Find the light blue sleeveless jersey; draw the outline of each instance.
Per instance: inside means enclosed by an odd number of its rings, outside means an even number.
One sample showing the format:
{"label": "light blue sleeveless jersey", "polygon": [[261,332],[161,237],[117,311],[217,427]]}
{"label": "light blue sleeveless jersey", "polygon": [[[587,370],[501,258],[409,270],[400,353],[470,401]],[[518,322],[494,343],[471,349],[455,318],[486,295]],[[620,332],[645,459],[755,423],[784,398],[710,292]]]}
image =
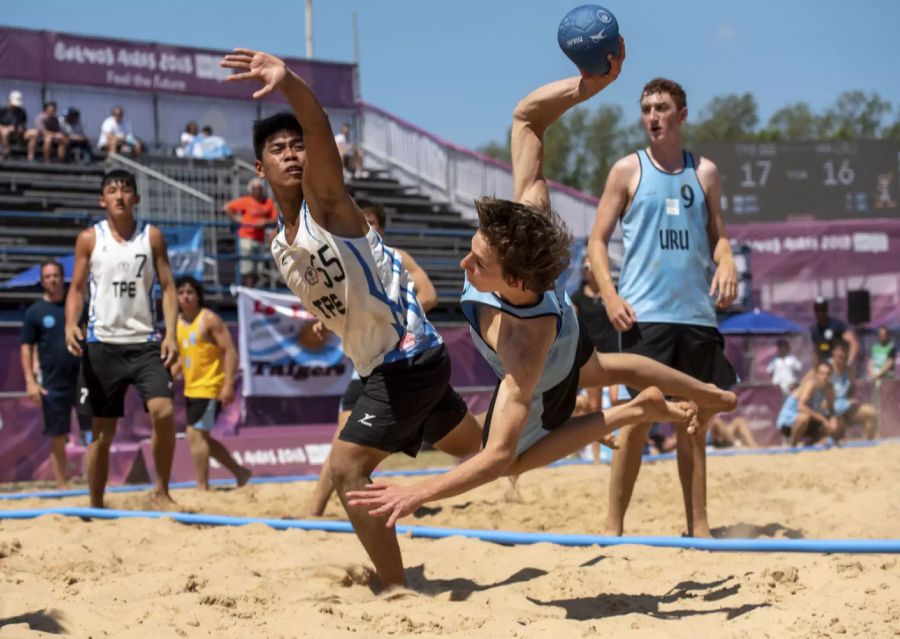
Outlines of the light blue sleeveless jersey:
{"label": "light blue sleeveless jersey", "polygon": [[[568,294],[562,288],[546,292],[536,304],[526,307],[515,306],[504,301],[496,294],[479,292],[466,280],[460,302],[463,313],[470,324],[470,331],[475,346],[501,380],[505,374],[499,355],[481,338],[478,322],[478,309],[480,305],[496,308],[515,317],[525,319],[552,316],[557,317],[557,335],[549,351],[543,373],[534,391],[527,420],[518,444],[517,453],[521,453],[571,416],[572,408],[565,408],[567,398],[561,397],[559,392],[549,393],[566,380],[575,365],[580,339],[578,320]],[[574,408],[574,392],[570,402]]]}
{"label": "light blue sleeveless jersey", "polygon": [[704,193],[696,174],[693,154],[684,151],[684,170],[674,174],[665,173],[654,165],[644,150],[638,150],[641,178],[632,203],[621,219],[625,253],[619,284],[619,295],[633,307],[639,322],[658,322],[717,327],[714,302],[709,293],[714,267],[710,253],[707,231],[708,211]]}

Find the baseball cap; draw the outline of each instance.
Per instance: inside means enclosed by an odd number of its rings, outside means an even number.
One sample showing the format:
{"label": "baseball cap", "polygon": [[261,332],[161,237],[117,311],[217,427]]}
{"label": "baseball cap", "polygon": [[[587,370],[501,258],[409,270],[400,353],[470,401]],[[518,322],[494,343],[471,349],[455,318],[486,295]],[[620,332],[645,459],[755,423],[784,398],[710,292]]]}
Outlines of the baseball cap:
{"label": "baseball cap", "polygon": [[17,107],[21,107],[23,103],[23,96],[21,92],[17,90],[14,90],[9,93],[9,104]]}
{"label": "baseball cap", "polygon": [[827,300],[821,296],[817,296],[814,300],[814,308],[817,309],[827,310],[828,304]]}

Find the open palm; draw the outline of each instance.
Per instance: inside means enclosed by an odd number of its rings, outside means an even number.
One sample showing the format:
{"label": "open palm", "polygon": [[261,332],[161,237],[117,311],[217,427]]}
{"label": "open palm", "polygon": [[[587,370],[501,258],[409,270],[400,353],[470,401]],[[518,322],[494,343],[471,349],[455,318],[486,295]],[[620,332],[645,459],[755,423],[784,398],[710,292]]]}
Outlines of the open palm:
{"label": "open palm", "polygon": [[264,86],[253,94],[253,98],[257,99],[266,95],[276,89],[287,74],[287,69],[284,61],[268,53],[241,48],[236,48],[232,54],[227,54],[219,64],[223,67],[233,69],[238,71],[227,78],[228,81],[255,80],[261,82]]}

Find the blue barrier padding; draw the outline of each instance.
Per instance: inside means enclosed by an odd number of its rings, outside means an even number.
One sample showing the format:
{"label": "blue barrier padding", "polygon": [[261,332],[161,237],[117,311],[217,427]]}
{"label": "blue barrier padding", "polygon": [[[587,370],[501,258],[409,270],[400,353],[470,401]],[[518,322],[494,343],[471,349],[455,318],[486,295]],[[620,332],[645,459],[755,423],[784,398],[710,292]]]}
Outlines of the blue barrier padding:
{"label": "blue barrier padding", "polygon": [[[542,533],[397,525],[397,534],[409,534],[414,537],[435,539],[458,536],[507,545],[523,545],[541,543],[578,547],[631,545],[716,551],[745,552],[856,553],[900,553],[900,539],[705,539],[685,537],[651,536],[616,537],[576,534]],[[169,518],[183,524],[234,526],[253,524],[262,524],[277,530],[298,529],[310,531],[339,532],[353,532],[351,523],[344,521],[306,520],[289,520],[171,512],[110,510],[89,508],[52,508],[45,509],[0,511],[0,519],[29,519],[52,514],[82,518],[103,519],[146,518]]]}
{"label": "blue barrier padding", "polygon": [[[899,442],[899,438],[888,438],[879,440],[847,442],[838,447],[831,444],[823,444],[799,448],[718,449],[707,451],[707,457],[719,457],[761,455],[776,455],[826,451],[835,448],[864,448],[876,446],[882,443]],[[63,498],[89,495],[88,489],[73,489],[35,492],[0,493],[0,500],[19,500],[31,498]],[[440,467],[436,468],[386,471],[376,471],[371,476],[378,477],[431,476],[447,473],[451,467]],[[318,480],[318,474],[307,474],[275,477],[254,477],[249,480],[250,484],[288,483]],[[153,484],[131,484],[107,487],[106,493],[125,493],[140,492],[153,488]],[[575,459],[564,459],[551,464],[546,467],[557,467],[594,464],[591,460]],[[643,455],[642,460],[646,462],[664,461],[676,459],[676,453],[665,453],[656,455]],[[191,488],[196,487],[196,481],[170,483],[170,489]],[[234,479],[216,479],[208,481],[210,485],[234,485]]]}

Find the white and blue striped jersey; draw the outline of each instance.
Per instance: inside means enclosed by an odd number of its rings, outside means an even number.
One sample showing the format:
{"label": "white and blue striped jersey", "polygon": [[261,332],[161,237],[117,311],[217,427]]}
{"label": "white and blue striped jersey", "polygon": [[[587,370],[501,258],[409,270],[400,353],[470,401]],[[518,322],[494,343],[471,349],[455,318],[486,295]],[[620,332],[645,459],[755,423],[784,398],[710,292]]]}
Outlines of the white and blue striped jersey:
{"label": "white and blue striped jersey", "polygon": [[158,335],[154,328],[155,306],[153,298],[153,286],[156,276],[150,240],[151,225],[137,220],[134,232],[127,241],[118,241],[113,237],[107,219],[95,224],[95,244],[90,259],[89,282],[90,298],[87,335],[87,341],[115,344],[132,344],[158,340]]}
{"label": "white and blue striped jersey", "polygon": [[287,285],[309,311],[322,321],[325,326],[341,338],[344,352],[361,376],[367,376],[380,364],[403,360],[441,344],[441,338],[427,319],[418,302],[413,282],[396,251],[385,245],[380,235],[372,228],[365,236],[354,238],[337,237],[316,224],[305,202],[301,206],[299,227],[292,245],[287,243],[283,227],[273,241],[271,249],[277,267]]}

